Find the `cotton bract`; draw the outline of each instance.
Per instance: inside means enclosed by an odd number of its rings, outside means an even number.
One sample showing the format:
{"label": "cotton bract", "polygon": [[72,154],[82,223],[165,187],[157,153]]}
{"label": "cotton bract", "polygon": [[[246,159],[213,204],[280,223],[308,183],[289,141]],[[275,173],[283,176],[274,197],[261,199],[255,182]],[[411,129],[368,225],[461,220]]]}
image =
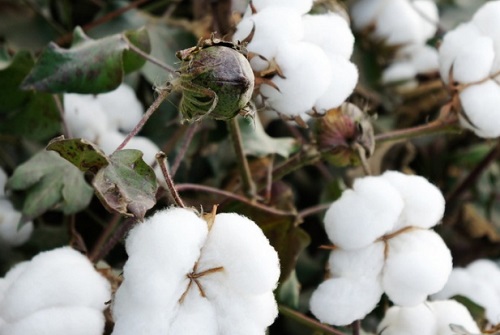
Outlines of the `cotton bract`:
{"label": "cotton bract", "polygon": [[104,277],[97,273],[87,258],[69,247],[65,247],[38,254],[31,261],[20,263],[9,271],[4,278],[0,279],[0,335],[7,335],[65,335],[69,334],[84,335],[101,335],[104,329],[104,318],[103,311],[106,307],[106,303],[110,298],[110,285]]}
{"label": "cotton bract", "polygon": [[126,248],[129,258],[124,268],[124,282],[117,291],[112,309],[115,324],[114,335],[156,334],[264,334],[277,315],[277,306],[272,292],[276,286],[279,275],[279,262],[277,254],[256,224],[247,218],[233,213],[216,214],[210,230],[206,221],[188,209],[171,208],[157,213],[131,231],[126,241]]}
{"label": "cotton bract", "polygon": [[[462,85],[458,89],[458,93],[464,115],[460,115],[460,121],[463,127],[470,129],[482,138],[494,138],[500,136],[500,116],[497,110],[500,99],[500,89],[498,75],[500,68],[500,25],[497,20],[500,15],[500,1],[490,1],[485,4],[476,12],[471,21],[462,24],[445,35],[439,51],[440,74],[445,83]],[[449,81],[453,78],[453,83]]]}
{"label": "cotton bract", "polygon": [[346,325],[366,316],[377,304],[383,292],[395,303],[404,306],[415,306],[426,300],[427,296],[442,289],[451,271],[452,263],[450,252],[439,235],[428,229],[439,223],[444,213],[444,199],[440,191],[423,177],[406,175],[393,171],[389,171],[380,176],[362,178],[355,181],[352,189],[345,191],[340,198],[331,205],[325,216],[325,226],[328,236],[335,246],[330,256],[329,263],[330,277],[313,293],[310,303],[311,312],[322,322],[337,325]]}
{"label": "cotton bract", "polygon": [[354,38],[348,23],[341,15],[332,12],[317,15],[305,14],[311,10],[312,1],[277,1],[264,0],[251,2],[256,10],[253,14],[249,8],[238,26],[233,38],[236,41],[241,41],[248,37],[254,28],[254,33],[247,46],[251,56],[250,62],[254,71],[259,72],[269,69],[279,69],[271,79],[275,87],[264,83],[260,88],[260,93],[267,107],[287,117],[307,119],[309,114],[314,112],[323,114],[326,110],[340,106],[352,92],[358,80],[358,72],[356,66],[348,60],[353,52]]}

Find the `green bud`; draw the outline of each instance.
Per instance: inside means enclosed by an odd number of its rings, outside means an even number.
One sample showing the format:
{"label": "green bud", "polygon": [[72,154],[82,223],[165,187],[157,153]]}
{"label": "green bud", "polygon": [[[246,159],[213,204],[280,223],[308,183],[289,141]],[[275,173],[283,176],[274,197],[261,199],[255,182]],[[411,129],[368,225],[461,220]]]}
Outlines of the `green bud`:
{"label": "green bud", "polygon": [[182,99],[180,105],[180,110],[184,118],[188,121],[195,121],[207,116],[219,120],[229,120],[240,114],[248,114],[248,105],[252,95],[254,86],[254,75],[243,48],[233,43],[212,38],[203,41],[196,47],[178,51],[176,55],[182,62],[180,69],[180,77],[175,84],[182,92]]}

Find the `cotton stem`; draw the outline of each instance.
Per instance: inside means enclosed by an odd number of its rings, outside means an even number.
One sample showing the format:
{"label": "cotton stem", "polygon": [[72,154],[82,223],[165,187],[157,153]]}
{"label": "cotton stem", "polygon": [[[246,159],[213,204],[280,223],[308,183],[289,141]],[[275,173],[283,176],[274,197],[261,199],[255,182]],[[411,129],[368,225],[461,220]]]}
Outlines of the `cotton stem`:
{"label": "cotton stem", "polygon": [[156,154],[156,159],[159,165],[166,182],[170,199],[177,206],[181,208],[185,208],[186,207],[183,202],[176,189],[172,178],[170,173],[168,169],[168,164],[166,156],[164,152],[160,152]]}

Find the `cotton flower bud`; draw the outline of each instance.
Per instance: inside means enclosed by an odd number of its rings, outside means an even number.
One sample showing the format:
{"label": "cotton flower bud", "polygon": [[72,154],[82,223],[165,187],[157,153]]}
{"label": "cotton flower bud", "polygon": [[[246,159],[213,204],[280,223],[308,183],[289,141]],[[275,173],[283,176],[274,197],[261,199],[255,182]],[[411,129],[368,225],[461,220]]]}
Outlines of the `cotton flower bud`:
{"label": "cotton flower bud", "polygon": [[182,61],[180,71],[180,79],[176,82],[183,95],[180,105],[180,109],[184,118],[189,121],[195,121],[205,116],[209,116],[218,120],[229,120],[241,113],[248,104],[252,95],[254,86],[254,75],[243,48],[233,43],[212,38],[203,41],[198,46],[176,52],[176,56]]}
{"label": "cotton flower bud", "polygon": [[328,110],[324,117],[316,118],[316,133],[318,145],[321,151],[327,153],[323,156],[333,164],[340,166],[351,165],[359,163],[359,148],[363,148],[367,158],[372,155],[375,147],[373,127],[367,114],[362,111],[356,106],[350,103],[346,103],[338,108]]}

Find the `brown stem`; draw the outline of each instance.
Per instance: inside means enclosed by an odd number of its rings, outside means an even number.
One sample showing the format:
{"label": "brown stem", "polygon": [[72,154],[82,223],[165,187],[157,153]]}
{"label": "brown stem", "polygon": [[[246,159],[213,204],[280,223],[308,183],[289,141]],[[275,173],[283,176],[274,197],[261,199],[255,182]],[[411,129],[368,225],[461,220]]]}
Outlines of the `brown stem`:
{"label": "brown stem", "polygon": [[308,216],[316,214],[326,210],[331,206],[331,203],[326,203],[328,204],[321,204],[304,209],[298,213],[299,217],[304,218]]}
{"label": "brown stem", "polygon": [[118,147],[115,152],[123,149],[130,140],[132,138],[141,130],[147,121],[151,116],[158,108],[163,101],[165,100],[172,90],[172,86],[167,86],[165,89],[161,90],[158,96],[151,105],[143,116],[139,122]]}
{"label": "brown stem", "polygon": [[103,247],[108,239],[116,228],[120,221],[121,217],[119,214],[114,214],[111,220],[100,235],[92,250],[89,255],[90,261],[94,263],[99,261],[101,259],[100,256]]}
{"label": "brown stem", "polygon": [[357,320],[353,322],[351,326],[352,328],[352,335],[360,335],[360,333],[361,325],[360,320]]}
{"label": "brown stem", "polygon": [[110,238],[103,245],[100,250],[96,251],[96,256],[92,258],[93,262],[103,259],[120,241],[124,237],[137,221],[137,218],[129,218],[124,220],[112,234]]}
{"label": "brown stem", "polygon": [[124,36],[123,37],[128,45],[130,50],[136,53],[145,59],[161,68],[165,70],[171,74],[177,76],[178,74],[175,69],[166,64],[154,57],[146,53],[132,43]]}
{"label": "brown stem", "polygon": [[187,151],[197,130],[198,130],[199,126],[200,123],[194,123],[188,128],[187,132],[186,137],[179,151],[179,152],[175,158],[174,163],[171,168],[171,172],[172,178],[176,173],[181,163],[184,158]]}
{"label": "brown stem", "polygon": [[280,314],[281,314],[290,318],[310,328],[318,331],[324,334],[329,335],[347,335],[340,331],[321,323],[320,322],[305,315],[299,312],[289,308],[283,305],[278,306]]}
{"label": "brown stem", "polygon": [[185,208],[186,207],[183,202],[176,189],[171,175],[168,170],[168,165],[166,156],[164,152],[160,152],[156,154],[156,159],[159,165],[166,182],[169,194],[169,198],[170,197],[174,204],[181,208]]}
{"label": "brown stem", "polygon": [[320,160],[321,154],[314,146],[304,145],[303,149],[292,157],[274,169],[273,174],[273,181],[279,180],[288,174],[301,168],[304,166],[314,164]]}

